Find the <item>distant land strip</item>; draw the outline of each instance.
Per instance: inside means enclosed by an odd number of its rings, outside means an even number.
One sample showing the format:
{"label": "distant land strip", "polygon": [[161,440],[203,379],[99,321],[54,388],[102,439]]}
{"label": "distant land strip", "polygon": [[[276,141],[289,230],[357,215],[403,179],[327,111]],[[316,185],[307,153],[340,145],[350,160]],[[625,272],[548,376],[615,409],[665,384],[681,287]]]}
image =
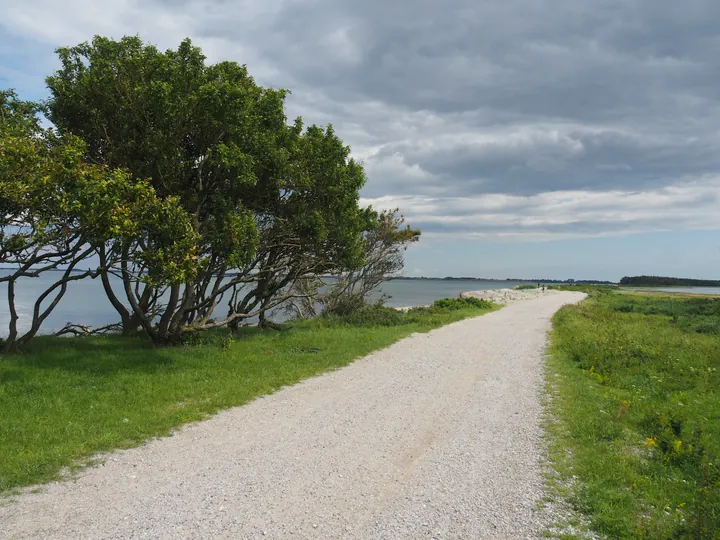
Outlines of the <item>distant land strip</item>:
{"label": "distant land strip", "polygon": [[664,287],[671,286],[720,287],[720,280],[709,280],[671,277],[653,276],[635,276],[629,277],[625,276],[620,281],[620,285],[637,286],[645,286]]}
{"label": "distant land strip", "polygon": [[564,280],[550,279],[545,279],[541,278],[537,279],[515,278],[498,279],[492,278],[464,277],[445,277],[441,278],[435,277],[423,277],[391,276],[387,280],[435,280],[458,281],[504,282],[532,283],[575,284],[613,285],[618,284],[610,281],[590,280],[582,280],[568,279]]}

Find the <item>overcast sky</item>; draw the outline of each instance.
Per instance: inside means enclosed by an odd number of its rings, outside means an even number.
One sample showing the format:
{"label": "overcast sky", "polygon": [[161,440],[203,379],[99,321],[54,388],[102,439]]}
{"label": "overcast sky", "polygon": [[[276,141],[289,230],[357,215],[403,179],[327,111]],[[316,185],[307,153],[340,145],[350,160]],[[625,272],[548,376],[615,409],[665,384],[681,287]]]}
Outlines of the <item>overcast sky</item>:
{"label": "overcast sky", "polygon": [[28,100],[47,97],[43,78],[57,66],[53,48],[89,40],[95,33],[116,38],[134,33],[163,48],[174,47],[187,35],[203,48],[210,61],[231,60],[246,64],[260,85],[290,88],[288,116],[302,115],[307,123],[332,124],[366,167],[368,182],[362,193],[364,201],[376,207],[400,207],[411,224],[423,230],[423,240],[407,254],[407,275],[451,275],[618,279],[626,274],[649,273],[720,279],[720,0],[508,0],[487,3],[474,0],[227,0],[116,0],[108,3],[91,0],[0,0],[0,87],[14,87]]}

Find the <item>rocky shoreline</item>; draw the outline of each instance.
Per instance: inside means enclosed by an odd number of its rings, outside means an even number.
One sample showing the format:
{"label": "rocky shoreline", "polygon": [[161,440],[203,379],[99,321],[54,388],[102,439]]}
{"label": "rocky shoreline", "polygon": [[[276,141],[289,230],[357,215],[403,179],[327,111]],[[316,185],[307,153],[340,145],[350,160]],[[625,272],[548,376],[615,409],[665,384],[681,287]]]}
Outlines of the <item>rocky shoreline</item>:
{"label": "rocky shoreline", "polygon": [[518,290],[506,288],[504,289],[495,289],[463,292],[459,294],[460,298],[475,298],[487,300],[500,304],[508,304],[519,301],[536,299],[536,298],[560,294],[561,291],[545,289],[526,289]]}

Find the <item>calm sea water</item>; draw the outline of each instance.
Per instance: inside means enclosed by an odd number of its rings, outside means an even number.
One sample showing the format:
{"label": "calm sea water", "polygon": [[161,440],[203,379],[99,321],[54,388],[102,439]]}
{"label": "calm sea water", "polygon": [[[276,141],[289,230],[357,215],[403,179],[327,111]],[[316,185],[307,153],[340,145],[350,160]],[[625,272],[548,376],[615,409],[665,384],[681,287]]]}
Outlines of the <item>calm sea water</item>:
{"label": "calm sea water", "polygon": [[[68,322],[98,327],[119,321],[119,317],[107,299],[100,280],[86,280],[69,283],[67,292],[56,308],[43,324],[42,333],[56,332]],[[515,286],[518,282],[494,282],[455,280],[395,280],[384,283],[372,296],[374,300],[384,294],[388,296],[387,305],[398,307],[429,304],[438,299],[457,296],[461,292],[485,289],[495,289]],[[20,317],[19,324],[20,330],[27,328],[34,304],[38,296],[59,277],[59,273],[52,272],[44,274],[37,278],[24,278],[18,281],[16,287],[16,308]],[[7,285],[0,282],[0,336],[6,336],[8,331],[9,313],[7,306]],[[118,284],[115,288],[119,298],[124,297]],[[218,309],[219,314],[225,308],[222,304]],[[278,314],[273,318],[282,319],[282,315]]]}
{"label": "calm sea water", "polygon": [[[59,330],[68,322],[98,327],[119,321],[119,318],[109,302],[99,280],[84,280],[68,284],[68,291],[59,304],[42,326],[42,333],[49,333]],[[387,297],[387,305],[394,307],[431,304],[435,300],[448,297],[457,297],[460,292],[476,290],[505,288],[515,286],[521,282],[458,280],[394,280],[383,283],[377,292],[373,293],[372,298],[376,299],[383,295]],[[19,325],[21,330],[27,328],[34,304],[39,294],[59,277],[58,273],[45,273],[37,278],[23,278],[16,284],[16,308],[20,317]],[[9,313],[6,301],[7,285],[0,283],[0,337],[8,334]],[[671,287],[667,288],[647,288],[654,290],[720,295],[720,288],[690,287]],[[124,298],[118,283],[116,290],[119,297]],[[282,319],[282,314],[276,314],[273,318]],[[225,307],[220,306],[219,314]]]}

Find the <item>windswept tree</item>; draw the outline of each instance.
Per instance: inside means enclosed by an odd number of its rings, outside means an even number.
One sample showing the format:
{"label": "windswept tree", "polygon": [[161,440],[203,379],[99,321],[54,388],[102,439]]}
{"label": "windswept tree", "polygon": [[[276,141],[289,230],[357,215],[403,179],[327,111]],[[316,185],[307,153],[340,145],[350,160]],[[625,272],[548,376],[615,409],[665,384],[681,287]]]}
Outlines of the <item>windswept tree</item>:
{"label": "windswept tree", "polygon": [[266,311],[283,303],[298,292],[292,286],[298,281],[321,274],[348,271],[360,267],[364,262],[362,231],[373,223],[374,211],[359,208],[359,190],[365,182],[363,167],[349,157],[350,150],[336,135],[331,127],[324,129],[312,126],[303,132],[299,120],[291,131],[291,136],[286,142],[289,158],[288,174],[280,178],[269,178],[259,183],[247,196],[258,218],[261,241],[254,263],[259,280],[251,287],[239,282],[229,304],[230,315],[249,313],[259,308],[261,324],[268,324],[265,318]]}
{"label": "windswept tree", "polygon": [[[184,280],[194,270],[195,244],[189,217],[173,199],[160,200],[147,182],[135,181],[124,171],[84,163],[82,157],[86,148],[81,140],[72,136],[58,136],[53,130],[41,128],[38,117],[42,107],[34,103],[21,101],[12,91],[0,92],[0,263],[11,268],[0,280],[7,288],[7,302],[10,319],[8,336],[3,340],[2,350],[6,352],[19,348],[37,334],[42,324],[66,293],[69,283],[98,275],[97,269],[77,273],[75,269],[106,243],[130,239],[146,248],[134,253],[133,265],[146,268],[145,279],[158,284]],[[32,278],[51,270],[63,270],[39,296],[34,304],[27,329],[20,333],[18,323],[19,317],[15,304],[16,287],[22,278]]]}
{"label": "windswept tree", "polygon": [[340,314],[351,312],[364,304],[369,294],[390,277],[399,273],[404,267],[404,253],[411,244],[418,241],[420,237],[420,231],[405,224],[404,217],[399,213],[399,209],[380,212],[364,236],[364,260],[362,265],[343,274],[338,280],[321,298],[322,307],[329,313]]}
{"label": "windswept tree", "polygon": [[366,304],[368,296],[383,282],[402,271],[404,264],[404,253],[411,244],[419,240],[421,232],[405,224],[404,218],[397,209],[376,213],[372,212],[362,239],[362,263],[339,274],[334,282],[328,285],[317,279],[309,277],[295,283],[296,297],[288,301],[287,305],[294,314],[303,318],[315,316],[318,309],[322,309],[325,313],[341,315],[353,312]]}
{"label": "windswept tree", "polygon": [[[132,264],[136,253],[148,249],[142,243],[125,240],[111,242],[101,248],[99,273],[108,296],[126,324],[126,334],[141,326],[155,341],[173,342],[184,332],[234,324],[257,314],[263,321],[265,313],[286,298],[291,282],[309,274],[356,267],[360,263],[362,235],[369,213],[358,207],[358,191],[366,179],[362,167],[349,158],[349,151],[329,128],[310,127],[305,131],[300,120],[288,126],[284,111],[285,91],[262,88],[249,76],[245,67],[229,61],[208,65],[200,50],[185,39],[177,49],[163,52],[133,36],[116,41],[97,36],[92,42],[57,50],[63,67],[47,80],[50,90],[49,117],[62,133],[79,137],[88,143],[84,157],[89,163],[128,170],[133,178],[147,179],[161,198],[174,197],[189,216],[197,243],[195,268],[183,283],[171,283],[166,290],[150,282],[142,282],[143,267]],[[113,288],[110,276],[116,274],[124,282],[120,293]],[[227,313],[214,317],[217,305],[227,302]]]}

